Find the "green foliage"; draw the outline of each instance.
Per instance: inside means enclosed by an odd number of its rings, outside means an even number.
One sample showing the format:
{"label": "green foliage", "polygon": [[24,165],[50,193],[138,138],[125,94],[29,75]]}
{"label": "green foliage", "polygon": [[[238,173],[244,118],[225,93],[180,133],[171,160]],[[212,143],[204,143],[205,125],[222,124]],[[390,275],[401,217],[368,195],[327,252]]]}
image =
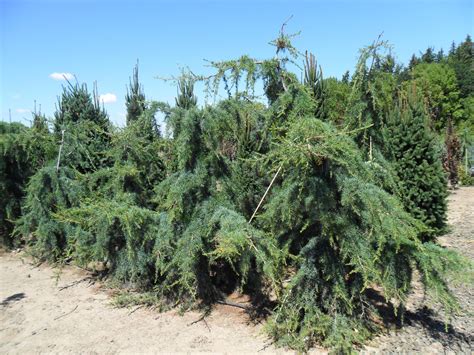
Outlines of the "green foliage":
{"label": "green foliage", "polygon": [[89,92],[86,85],[72,84],[68,82],[68,86],[63,88],[63,92],[58,102],[57,109],[55,113],[54,131],[60,138],[60,133],[68,124],[89,121],[94,123],[103,130],[107,130],[109,127],[109,122],[106,112],[100,106],[98,94],[95,89],[93,98]]}
{"label": "green foliage", "polygon": [[2,197],[0,201],[0,241],[3,245],[12,246],[12,241],[11,235],[14,226],[14,222],[21,214],[21,201],[24,196],[24,190],[29,179],[36,171],[45,165],[48,161],[54,157],[56,150],[52,135],[48,131],[44,124],[44,116],[35,115],[35,124],[33,128],[28,128],[20,124],[14,123],[10,124],[4,123],[0,123],[0,151],[2,158],[0,162],[0,194]]}
{"label": "green foliage", "polygon": [[433,128],[438,131],[442,131],[447,125],[448,120],[451,119],[457,123],[463,116],[462,107],[459,98],[460,93],[457,84],[456,73],[447,64],[433,63],[423,63],[418,65],[413,69],[412,74],[415,85],[420,88],[426,101],[433,124]]}
{"label": "green foliage", "polygon": [[473,43],[470,36],[468,34],[466,38],[448,57],[448,62],[455,72],[457,77],[461,96],[466,97],[474,94],[474,50]]}
{"label": "green foliage", "polygon": [[[435,139],[425,126],[425,110],[419,103],[395,104],[406,92],[399,92],[401,71],[392,56],[379,53],[387,44],[379,41],[363,50],[352,80],[323,79],[313,57],[307,55],[302,84],[287,68],[287,63],[297,64],[301,56],[282,29],[273,44],[276,48],[276,57],[261,61],[246,56],[223,62],[211,62],[216,74],[206,77],[192,75],[178,82],[178,94],[175,107],[151,101],[145,105],[136,67],[127,100],[129,117],[125,129],[113,129],[103,108],[85,86],[71,85],[64,89],[55,117],[54,135],[49,135],[38,117],[33,130],[13,125],[0,141],[9,158],[2,167],[2,188],[18,201],[18,197],[7,183],[18,170],[28,182],[16,231],[17,241],[24,241],[36,257],[54,260],[70,260],[86,267],[100,267],[114,280],[146,294],[124,293],[115,298],[118,305],[144,304],[186,308],[218,301],[236,290],[250,295],[254,304],[275,305],[267,328],[278,344],[304,351],[318,342],[339,352],[350,352],[377,331],[377,313],[370,300],[375,290],[401,310],[411,289],[412,272],[417,269],[427,290],[433,293],[448,315],[459,308],[446,283],[462,270],[470,272],[471,265],[453,252],[418,238],[430,239],[444,227],[446,186]],[[19,142],[36,142],[15,138],[34,131],[52,145],[51,153],[29,157],[25,166],[11,168],[13,158],[24,153]],[[203,80],[209,94],[217,95],[222,85],[229,98],[199,108],[192,90],[195,81]],[[168,136],[161,137],[155,117],[158,111],[164,113]],[[262,86],[269,103],[263,105],[254,88]],[[423,73],[423,68],[413,67],[415,73]]]}
{"label": "green foliage", "polygon": [[459,181],[462,186],[473,186],[474,184],[474,177],[470,175],[470,173],[461,163],[458,168]]}
{"label": "green foliage", "polygon": [[179,107],[183,109],[189,109],[196,106],[197,102],[197,98],[194,94],[194,81],[183,76],[178,82],[178,95],[176,99],[176,107]]}
{"label": "green foliage", "polygon": [[61,246],[66,250],[66,255],[73,258],[79,264],[85,266],[92,262],[100,262],[108,266],[109,271],[113,273],[118,279],[123,281],[140,282],[145,285],[152,283],[154,279],[153,270],[153,241],[158,233],[159,215],[151,210],[138,207],[129,199],[123,198],[107,199],[101,199],[91,200],[83,199],[79,206],[74,208],[63,209],[55,215],[55,220],[66,225],[69,232],[67,236],[66,245]]}
{"label": "green foliage", "polygon": [[316,117],[321,117],[324,111],[325,97],[325,92],[324,83],[322,75],[322,71],[321,67],[318,67],[315,57],[312,53],[305,53],[304,80],[304,84],[310,88],[314,96],[314,100],[316,101],[316,106],[317,106],[315,114]]}
{"label": "green foliage", "polygon": [[81,187],[75,179],[75,172],[69,168],[63,168],[57,171],[55,166],[46,166],[35,173],[27,184],[25,200],[22,205],[22,215],[16,223],[15,233],[22,237],[23,241],[31,248],[32,254],[42,259],[57,260],[61,257],[67,242],[66,239],[69,231],[64,225],[53,218],[53,214],[62,209],[67,209],[76,206],[79,198],[82,193]]}
{"label": "green foliage", "polygon": [[82,173],[93,171],[108,163],[105,151],[109,148],[111,127],[107,114],[104,109],[100,107],[97,91],[93,96],[88,92],[86,85],[72,84],[67,85],[64,89],[55,114],[54,131],[57,140],[61,141],[64,135],[63,147],[60,162],[60,166],[67,166],[77,170]]}
{"label": "green foliage", "polygon": [[344,117],[347,107],[347,101],[351,89],[349,83],[344,81],[340,81],[335,78],[329,78],[324,80],[325,84],[326,95],[325,106],[325,115],[329,121],[339,126],[344,126]]}
{"label": "green foliage", "polygon": [[447,206],[446,201],[447,194],[446,179],[442,167],[440,149],[433,134],[428,127],[428,119],[423,106],[412,97],[407,103],[394,108],[390,115],[389,123],[384,132],[386,156],[391,160],[398,179],[398,195],[407,210],[417,219],[425,223],[430,230],[425,232],[420,236],[424,240],[431,240],[436,235],[443,231],[445,224]]}
{"label": "green foliage", "polygon": [[458,168],[461,158],[461,142],[456,134],[453,129],[452,123],[450,120],[448,123],[445,144],[445,151],[443,164],[448,176],[448,180],[451,186],[451,187],[455,188],[458,183],[459,179],[458,172]]}
{"label": "green foliage", "polygon": [[[271,161],[282,165],[284,173],[280,186],[276,187],[259,222],[263,228],[267,227],[294,256],[289,281],[283,291],[281,299],[270,324],[270,331],[279,343],[303,350],[318,342],[344,352],[349,351],[353,344],[362,343],[373,331],[375,326],[370,318],[373,314],[367,294],[368,289],[375,286],[382,291],[385,298],[403,304],[409,291],[412,271],[416,267],[426,274],[426,286],[434,290],[448,310],[456,305],[442,278],[438,278],[438,270],[431,269],[441,253],[440,249],[433,250],[422,245],[417,235],[425,229],[421,223],[409,216],[400,202],[377,185],[371,167],[363,158],[359,150],[350,137],[313,117],[307,116],[291,122],[286,135],[271,154]],[[432,264],[425,269],[425,262]],[[446,269],[440,266],[440,273]]]}
{"label": "green foliage", "polygon": [[133,79],[130,79],[130,83],[127,89],[126,99],[125,97],[127,112],[126,119],[127,125],[138,119],[146,109],[146,103],[143,88],[139,82],[138,69],[138,61],[134,68],[133,73]]}

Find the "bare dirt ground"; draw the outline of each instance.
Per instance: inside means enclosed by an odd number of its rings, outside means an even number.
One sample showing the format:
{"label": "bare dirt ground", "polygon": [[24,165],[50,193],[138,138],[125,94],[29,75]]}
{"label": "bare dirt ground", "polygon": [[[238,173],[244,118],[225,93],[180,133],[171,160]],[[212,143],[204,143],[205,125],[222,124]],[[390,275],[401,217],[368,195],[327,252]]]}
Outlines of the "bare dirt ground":
{"label": "bare dirt ground", "polygon": [[[429,354],[474,354],[474,285],[462,285],[451,287],[451,289],[458,299],[462,309],[461,313],[453,318],[447,330],[444,317],[438,306],[432,303],[429,296],[424,295],[420,282],[415,280],[414,290],[408,301],[405,323],[401,329],[396,329],[376,338],[365,348],[365,352],[390,352],[410,354],[414,353]],[[438,242],[445,247],[451,248],[474,261],[474,187],[463,187],[451,192],[449,198],[448,221],[451,231],[446,235],[438,238]]]}
{"label": "bare dirt ground", "polygon": [[[199,312],[188,312],[181,316],[174,311],[162,313],[143,308],[113,308],[108,291],[99,285],[83,281],[88,275],[85,271],[72,267],[63,268],[58,281],[58,271],[46,265],[36,267],[32,260],[20,253],[4,253],[0,254],[0,353],[101,353],[194,353],[198,352],[223,353],[285,353],[285,349],[276,349],[264,335],[260,324],[253,324],[243,310],[219,304],[204,321],[194,322],[202,318]],[[474,333],[474,285],[465,285],[452,289],[459,298],[464,312],[453,319],[452,324],[446,332],[443,319],[436,308],[423,308],[421,290],[416,287],[407,307],[406,325],[399,330],[393,330],[374,339],[362,352],[445,353],[473,353]],[[442,245],[455,249],[474,260],[474,188],[459,188],[449,196],[449,221],[453,232],[439,239]],[[323,349],[313,349],[312,353],[325,353]]]}

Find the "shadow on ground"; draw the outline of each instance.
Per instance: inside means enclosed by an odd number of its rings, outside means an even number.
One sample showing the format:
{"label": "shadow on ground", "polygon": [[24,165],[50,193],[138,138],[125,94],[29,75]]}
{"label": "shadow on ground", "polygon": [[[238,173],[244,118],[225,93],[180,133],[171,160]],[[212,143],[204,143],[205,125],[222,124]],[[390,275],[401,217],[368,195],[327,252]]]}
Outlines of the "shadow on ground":
{"label": "shadow on ground", "polygon": [[10,303],[18,301],[19,301],[27,296],[23,293],[16,293],[4,299],[0,304],[0,306],[8,306]]}

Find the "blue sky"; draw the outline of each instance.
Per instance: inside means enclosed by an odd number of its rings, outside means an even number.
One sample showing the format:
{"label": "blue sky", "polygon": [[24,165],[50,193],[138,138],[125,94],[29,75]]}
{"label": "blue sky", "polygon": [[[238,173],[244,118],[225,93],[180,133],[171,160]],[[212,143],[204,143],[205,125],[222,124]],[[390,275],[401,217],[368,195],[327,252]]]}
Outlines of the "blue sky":
{"label": "blue sky", "polygon": [[209,69],[203,59],[216,60],[233,59],[245,53],[258,58],[273,57],[274,49],[267,43],[277,36],[280,26],[289,16],[294,15],[287,27],[287,33],[302,31],[293,43],[302,51],[307,49],[315,53],[325,75],[339,77],[348,69],[352,71],[360,48],[370,43],[383,31],[385,39],[390,42],[399,61],[406,63],[412,54],[431,46],[448,50],[452,41],[459,43],[468,34],[473,34],[473,1],[449,0],[378,0],[353,1],[347,0],[320,1],[260,0],[249,1],[213,0],[177,1],[37,0],[0,0],[0,118],[8,121],[10,108],[13,120],[27,122],[35,101],[48,116],[52,116],[64,81],[54,79],[54,73],[71,73],[91,88],[93,82],[97,81],[99,94],[108,94],[105,106],[113,122],[122,126],[125,120],[124,98],[127,84],[136,60],[140,60],[140,75],[147,98],[172,102],[177,89],[169,83],[163,82],[154,77],[177,75],[180,67],[188,66],[196,73],[208,73]]}

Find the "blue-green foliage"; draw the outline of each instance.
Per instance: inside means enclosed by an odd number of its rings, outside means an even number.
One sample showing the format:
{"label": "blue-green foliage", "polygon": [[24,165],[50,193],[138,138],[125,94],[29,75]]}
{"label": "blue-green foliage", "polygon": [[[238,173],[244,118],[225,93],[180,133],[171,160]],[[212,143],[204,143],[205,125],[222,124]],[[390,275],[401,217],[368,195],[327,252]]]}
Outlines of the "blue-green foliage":
{"label": "blue-green foliage", "polygon": [[21,201],[24,196],[24,189],[30,177],[39,169],[49,162],[54,156],[56,152],[53,137],[48,131],[44,124],[44,117],[40,114],[34,113],[34,119],[36,124],[30,129],[18,123],[13,123],[9,124],[2,122],[0,124],[0,156],[1,154],[0,166],[0,240],[4,245],[11,246],[13,241],[11,235],[14,226],[14,222],[21,214]]}
{"label": "blue-green foliage", "polygon": [[[306,81],[301,83],[285,69],[285,63],[298,57],[297,52],[283,35],[277,42],[277,58],[258,62],[246,56],[234,61],[214,63],[217,72],[208,83],[209,88],[217,91],[222,82],[230,98],[213,105],[198,108],[189,80],[184,83],[175,108],[163,103],[146,103],[141,113],[120,130],[112,128],[105,113],[84,86],[71,86],[63,93],[55,121],[56,138],[64,137],[59,165],[53,160],[35,172],[29,181],[16,233],[38,257],[53,260],[69,260],[87,267],[102,267],[110,277],[154,294],[164,305],[190,307],[200,303],[209,305],[236,290],[249,294],[253,302],[274,306],[267,329],[277,342],[304,351],[317,342],[345,353],[362,343],[376,330],[376,311],[371,304],[370,291],[375,290],[401,310],[410,290],[413,271],[418,270],[424,285],[450,313],[459,308],[445,281],[460,270],[470,271],[471,265],[452,252],[433,243],[425,243],[418,237],[429,230],[431,218],[445,218],[428,208],[424,210],[426,218],[419,218],[401,196],[407,183],[381,140],[387,120],[384,115],[392,105],[390,85],[365,66],[378,45],[364,51],[353,79],[345,110],[334,104],[334,91],[327,90],[313,59],[308,60]],[[261,78],[268,100],[268,106],[256,99],[253,85]],[[158,111],[164,112],[169,136],[160,136],[155,117]],[[443,202],[445,197],[439,189],[436,198]],[[395,126],[405,124],[394,117],[392,122]],[[371,147],[372,134],[377,146]]]}

